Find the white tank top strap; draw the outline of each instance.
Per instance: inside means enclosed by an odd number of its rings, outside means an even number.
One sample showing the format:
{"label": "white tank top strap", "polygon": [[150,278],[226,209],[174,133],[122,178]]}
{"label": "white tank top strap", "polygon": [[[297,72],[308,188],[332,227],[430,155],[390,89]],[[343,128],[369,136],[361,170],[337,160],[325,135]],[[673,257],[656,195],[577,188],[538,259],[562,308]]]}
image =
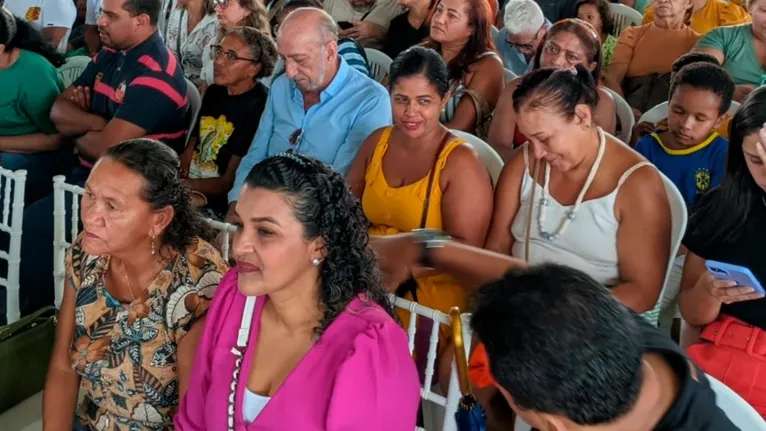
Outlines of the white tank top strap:
{"label": "white tank top strap", "polygon": [[637,163],[624,172],[624,173],[620,178],[618,182],[617,188],[621,187],[631,174],[642,167],[647,166],[654,166],[651,162],[645,160]]}
{"label": "white tank top strap", "polygon": [[529,146],[528,144],[524,144],[523,147],[523,154],[525,167],[528,172],[529,166],[529,157],[528,150]]}

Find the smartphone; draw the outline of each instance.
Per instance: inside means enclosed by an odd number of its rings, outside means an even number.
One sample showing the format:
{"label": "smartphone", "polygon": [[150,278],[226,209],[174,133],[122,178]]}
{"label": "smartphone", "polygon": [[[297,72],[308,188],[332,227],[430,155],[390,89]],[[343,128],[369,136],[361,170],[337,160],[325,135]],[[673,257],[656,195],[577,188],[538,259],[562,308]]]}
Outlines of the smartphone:
{"label": "smartphone", "polygon": [[338,27],[342,30],[347,30],[353,27],[353,25],[351,22],[347,21],[341,21],[337,23]]}
{"label": "smartphone", "polygon": [[717,279],[735,281],[738,286],[745,286],[752,287],[757,292],[766,296],[766,292],[758,280],[748,268],[736,265],[711,260],[707,260],[705,264],[709,272]]}

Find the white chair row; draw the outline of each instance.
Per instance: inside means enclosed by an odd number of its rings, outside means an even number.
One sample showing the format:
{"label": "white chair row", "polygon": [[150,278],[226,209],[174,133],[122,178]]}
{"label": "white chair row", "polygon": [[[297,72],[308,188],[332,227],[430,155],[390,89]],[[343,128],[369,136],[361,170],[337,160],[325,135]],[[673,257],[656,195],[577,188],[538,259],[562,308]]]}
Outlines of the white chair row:
{"label": "white chair row", "polygon": [[[53,177],[54,189],[54,213],[54,237],[53,241],[54,253],[54,271],[55,305],[59,309],[63,298],[65,275],[65,259],[66,251],[79,233],[79,210],[80,198],[85,193],[82,187],[66,183],[63,175]],[[224,260],[228,260],[231,234],[236,231],[236,226],[207,218],[208,224],[214,229],[220,232],[221,250]],[[71,223],[69,240],[67,240],[66,223],[67,208],[65,203],[67,193],[71,194],[72,200],[70,210]]]}
{"label": "white chair row", "polygon": [[616,37],[626,28],[630,26],[640,26],[643,19],[642,14],[630,7],[620,3],[610,3],[610,16],[614,24],[612,35]]}
{"label": "white chair row", "polygon": [[388,55],[378,50],[370,48],[365,48],[365,55],[366,55],[372,78],[381,84],[387,78],[390,72],[390,68],[393,61]]}
{"label": "white chair row", "polygon": [[0,259],[7,260],[7,278],[0,278],[0,285],[6,289],[6,312],[7,324],[12,324],[20,319],[20,312],[19,293],[20,287],[19,282],[21,255],[21,241],[23,230],[23,219],[25,187],[27,170],[11,171],[0,167],[0,192],[2,196],[2,213],[0,223],[0,231],[10,236],[9,247],[8,251],[0,250]]}
{"label": "white chair row", "polygon": [[66,59],[65,64],[58,68],[58,73],[64,85],[64,89],[73,84],[76,79],[80,76],[85,69],[91,62],[91,58],[87,56],[74,56]]}
{"label": "white chair row", "polygon": [[[426,365],[424,383],[421,389],[421,395],[425,428],[416,427],[416,431],[457,431],[455,416],[461,396],[454,358],[452,362],[452,372],[446,397],[439,392],[438,385],[433,385],[433,377],[437,372],[437,350],[439,338],[439,329],[441,325],[450,327],[451,323],[448,315],[437,310],[431,309],[411,301],[390,295],[395,307],[411,312],[407,331],[409,352],[413,354],[415,347],[415,336],[417,329],[417,316],[432,320],[434,322],[429,335],[429,346],[426,356],[427,361]],[[471,342],[470,314],[465,313],[461,316],[464,344],[468,356]]]}

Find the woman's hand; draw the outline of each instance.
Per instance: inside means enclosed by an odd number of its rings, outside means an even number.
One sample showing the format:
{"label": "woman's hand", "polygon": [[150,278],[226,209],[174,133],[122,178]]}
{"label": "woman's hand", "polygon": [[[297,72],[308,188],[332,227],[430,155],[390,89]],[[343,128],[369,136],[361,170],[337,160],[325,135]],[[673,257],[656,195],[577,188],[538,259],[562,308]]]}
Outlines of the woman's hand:
{"label": "woman's hand", "polygon": [[370,248],[375,252],[378,257],[378,264],[380,269],[383,274],[384,286],[387,291],[394,292],[398,286],[409,278],[412,273],[412,269],[418,265],[422,251],[422,245],[414,241],[415,235],[407,233],[385,236],[371,236],[369,244]]}
{"label": "woman's hand", "polygon": [[352,27],[339,33],[341,38],[364,39],[380,39],[382,26],[370,22],[351,20]]}
{"label": "woman's hand", "polygon": [[716,279],[710,272],[704,272],[694,288],[703,290],[723,304],[729,304],[763,298],[764,295],[755,291],[752,287],[746,286],[738,286],[736,282],[729,280]]}

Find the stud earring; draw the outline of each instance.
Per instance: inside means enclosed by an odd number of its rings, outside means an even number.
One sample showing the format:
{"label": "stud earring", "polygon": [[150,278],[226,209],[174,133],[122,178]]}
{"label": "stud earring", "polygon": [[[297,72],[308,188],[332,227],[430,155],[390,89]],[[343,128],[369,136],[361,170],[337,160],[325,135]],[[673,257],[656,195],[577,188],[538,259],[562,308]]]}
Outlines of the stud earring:
{"label": "stud earring", "polygon": [[151,242],[151,254],[152,256],[156,254],[155,241],[155,237],[156,236],[152,235]]}
{"label": "stud earring", "polygon": [[590,130],[591,126],[591,125],[588,124],[583,126],[583,130]]}
{"label": "stud earring", "polygon": [[318,258],[314,258],[312,259],[312,263],[314,266],[318,266],[320,264],[321,260]]}

